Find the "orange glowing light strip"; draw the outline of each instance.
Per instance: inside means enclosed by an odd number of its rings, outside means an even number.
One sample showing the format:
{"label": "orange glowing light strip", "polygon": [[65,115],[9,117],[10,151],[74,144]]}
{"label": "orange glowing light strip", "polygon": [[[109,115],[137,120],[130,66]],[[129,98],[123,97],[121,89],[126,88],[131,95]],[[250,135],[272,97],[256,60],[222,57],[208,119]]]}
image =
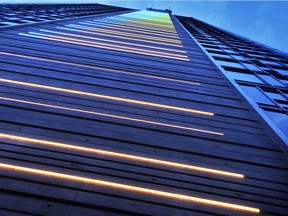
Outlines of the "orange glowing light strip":
{"label": "orange glowing light strip", "polygon": [[38,36],[38,38],[43,39],[60,42],[65,43],[75,44],[77,45],[86,46],[111,50],[123,52],[136,54],[143,55],[152,56],[157,57],[170,59],[184,61],[190,61],[188,57],[184,56],[178,57],[173,57],[168,55],[164,55],[149,53],[143,53],[140,48],[139,51],[134,51],[128,50],[124,48],[114,48],[106,46],[97,45],[93,44],[88,44],[86,43],[73,41],[59,38],[43,36]]}
{"label": "orange glowing light strip", "polygon": [[75,37],[83,38],[88,39],[102,41],[119,44],[124,45],[130,45],[135,46],[142,47],[159,50],[163,50],[168,51],[182,53],[186,53],[186,51],[182,50],[178,50],[166,48],[164,48],[156,46],[143,45],[138,43],[139,44],[135,43],[124,42],[117,40],[113,40],[105,39],[97,37],[98,38],[94,37],[84,36],[83,35],[71,34],[62,32],[58,32],[47,30],[45,30],[41,29],[40,31],[52,33],[64,35]]}
{"label": "orange glowing light strip", "polygon": [[145,120],[141,119],[133,118],[122,116],[115,115],[96,112],[85,110],[78,109],[60,106],[53,105],[41,103],[34,102],[30,101],[22,100],[12,98],[2,97],[0,95],[0,99],[4,100],[16,102],[28,104],[53,108],[83,113],[96,115],[101,116],[109,117],[119,119],[137,122],[145,123],[155,125],[163,126],[180,129],[186,130],[199,132],[212,134],[219,135],[225,135],[222,133],[212,131],[195,128],[181,126],[177,125],[169,124],[158,122]]}
{"label": "orange glowing light strip", "polygon": [[144,32],[148,34],[157,35],[159,35],[159,33],[164,36],[167,37],[171,37],[171,39],[179,39],[179,37],[177,33],[171,33],[161,32],[154,30],[156,31],[140,28],[142,29],[135,27],[126,26],[119,24],[115,24],[107,22],[99,21],[100,22],[90,21],[84,21],[86,22],[94,24],[96,24],[96,27],[99,28],[119,29],[122,30],[136,32]]}
{"label": "orange glowing light strip", "polygon": [[118,70],[111,69],[94,66],[86,65],[75,63],[56,60],[30,56],[25,55],[17,54],[6,52],[1,52],[0,50],[0,54],[5,55],[32,59],[44,61],[56,63],[82,67],[102,70],[115,73],[119,73],[124,74],[138,76],[148,78],[158,79],[163,80],[177,82],[185,84],[200,85],[200,83],[187,81],[183,80],[179,80],[171,78],[162,77],[150,75],[136,73]]}
{"label": "orange glowing light strip", "polygon": [[36,139],[25,137],[12,135],[8,134],[0,133],[0,138],[5,139],[11,140],[31,143],[35,144],[42,145],[64,149],[79,151],[79,152],[92,153],[109,157],[113,157],[118,158],[141,162],[154,164],[155,165],[161,165],[170,167],[183,169],[200,172],[228,177],[239,178],[244,178],[244,175],[236,173],[219,170],[207,168],[199,166],[196,166],[185,164],[162,160],[147,157],[143,157],[135,155],[116,152],[98,149],[85,147],[63,143],[44,140]]}
{"label": "orange glowing light strip", "polygon": [[224,202],[207,199],[200,198],[187,195],[179,194],[173,192],[169,192],[136,186],[118,183],[91,178],[56,172],[26,167],[8,164],[4,163],[0,163],[0,168],[12,171],[19,172],[29,173],[29,174],[55,178],[60,179],[79,182],[113,189],[118,189],[128,191],[135,193],[150,195],[172,199],[207,205],[216,207],[221,208],[226,208],[231,210],[248,212],[253,213],[260,213],[260,209],[241,205]]}
{"label": "orange glowing light strip", "polygon": [[157,32],[162,34],[166,34],[168,37],[168,35],[172,37],[178,37],[178,36],[177,32],[174,32],[156,29],[146,28],[142,26],[138,26],[132,25],[134,26],[128,25],[127,26],[125,22],[119,22],[117,23],[105,20],[95,20],[93,21],[84,21],[90,23],[95,24],[98,26],[100,25],[104,27],[110,27],[108,26],[119,28],[126,28],[135,30],[136,29],[141,32],[146,32],[144,31],[150,32],[154,34],[157,34]]}
{"label": "orange glowing light strip", "polygon": [[[119,35],[131,37],[136,38],[151,40],[158,41],[164,41],[169,43],[180,44],[181,44],[181,42],[180,40],[168,39],[162,37],[144,36],[140,34],[126,33],[122,31],[110,30],[101,29],[93,27],[89,28],[86,29],[94,32],[98,32],[102,33],[102,32],[115,35]],[[94,25],[87,23],[79,22],[79,23],[87,25],[91,25],[94,26]]]}
{"label": "orange glowing light strip", "polygon": [[130,52],[139,54],[140,52],[144,55],[156,55],[159,57],[168,58],[168,56],[180,60],[188,59],[189,58],[185,55],[179,54],[175,54],[158,51],[144,49],[140,49],[131,47],[123,46],[100,42],[89,41],[81,39],[77,39],[69,37],[67,37],[52,35],[51,33],[46,35],[40,33],[30,32],[28,34],[39,35],[39,38],[53,38],[62,40],[75,42],[80,43],[81,43],[86,46],[91,46],[91,45],[102,48],[115,50],[115,49],[127,52]]}
{"label": "orange glowing light strip", "polygon": [[105,99],[122,102],[140,105],[155,107],[159,108],[168,109],[186,112],[199,114],[213,116],[214,114],[210,112],[208,112],[179,107],[172,106],[154,103],[143,101],[135,100],[124,98],[118,97],[99,94],[93,93],[74,90],[56,87],[43,85],[32,83],[24,82],[13,80],[0,78],[0,82],[1,82],[20,85],[32,87],[57,91],[62,92],[75,94],[80,95],[89,96],[97,98]]}
{"label": "orange glowing light strip", "polygon": [[[70,25],[67,27],[74,28],[76,28],[78,32],[87,33],[87,34],[91,34],[99,36],[100,35],[110,37],[116,38],[123,39],[127,40],[127,37],[123,37],[118,35],[109,34],[98,32],[96,32],[84,30],[77,25]],[[141,42],[157,44],[161,45],[177,47],[183,48],[184,47],[180,44],[173,44],[164,42],[160,42],[151,40],[147,40],[134,38],[129,38],[129,40],[131,40]],[[56,28],[65,29],[70,29],[68,28],[58,27]],[[72,29],[74,30],[76,29]]]}

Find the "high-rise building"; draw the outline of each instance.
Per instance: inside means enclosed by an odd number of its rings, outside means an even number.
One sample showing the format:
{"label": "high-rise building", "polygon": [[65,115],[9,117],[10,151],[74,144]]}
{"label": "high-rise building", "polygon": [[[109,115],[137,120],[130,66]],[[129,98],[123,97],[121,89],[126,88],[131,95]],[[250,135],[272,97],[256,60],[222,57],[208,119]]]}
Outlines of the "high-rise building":
{"label": "high-rise building", "polygon": [[[86,5],[1,5],[0,37],[0,105],[1,109],[0,128],[1,155],[0,160],[0,215],[183,215],[261,215],[265,216],[286,215],[288,211],[287,110],[287,54],[281,52],[192,18],[172,15],[170,10],[156,10],[140,11],[96,4]],[[52,17],[56,19],[48,21]]]}

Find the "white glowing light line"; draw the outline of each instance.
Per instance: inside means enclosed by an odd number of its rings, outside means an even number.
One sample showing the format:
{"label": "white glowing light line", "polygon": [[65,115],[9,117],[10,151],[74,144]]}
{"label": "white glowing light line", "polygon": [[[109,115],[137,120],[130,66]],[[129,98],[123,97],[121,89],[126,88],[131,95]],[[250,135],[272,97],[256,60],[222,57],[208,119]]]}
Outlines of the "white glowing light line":
{"label": "white glowing light line", "polygon": [[[157,46],[153,46],[145,45],[134,43],[124,42],[116,40],[102,39],[104,38],[94,37],[85,36],[83,35],[71,34],[63,32],[58,32],[47,30],[45,30],[41,29],[40,31],[52,33],[57,34],[65,35],[69,36],[82,38],[94,40],[103,41],[108,42],[115,43],[123,45],[130,45],[135,46],[142,47],[159,50],[162,50],[176,52],[185,54],[187,52],[183,50],[178,50],[166,48],[161,47]],[[30,31],[29,33],[31,33]]]}
{"label": "white glowing light line", "polygon": [[175,29],[173,24],[172,21],[163,23],[163,22],[159,24],[160,23],[155,23],[160,21],[153,19],[152,19],[149,17],[136,19],[132,19],[121,17],[111,17],[111,19],[118,19],[124,21],[122,22],[133,23],[137,23],[141,25],[148,26],[153,26],[166,29]]}
{"label": "white glowing light line", "polygon": [[[159,41],[164,41],[169,43],[180,44],[181,44],[181,41],[179,40],[168,39],[161,37],[144,36],[139,34],[128,33],[120,32],[122,31],[112,30],[106,30],[93,27],[86,29],[91,31],[98,32],[102,33],[102,32],[115,35],[123,35],[127,37],[137,38],[150,40]],[[87,23],[85,23],[86,25],[95,26],[95,25]],[[84,23],[80,22],[78,22],[82,24]]]}
{"label": "white glowing light line", "polygon": [[[56,38],[54,38],[58,36],[49,36],[51,37],[45,36],[38,36],[38,38],[43,39],[60,42],[65,43],[67,43],[79,45],[92,47],[105,49],[110,50],[119,51],[129,53],[144,55],[170,59],[184,61],[190,61],[186,56],[180,57],[175,57],[167,55],[160,54],[156,54],[149,52],[150,53],[144,52],[140,51],[142,50],[136,51],[128,50],[124,48],[114,48],[106,46],[97,45],[95,44],[91,44],[80,42],[63,39],[60,37]],[[21,35],[25,35],[25,36],[27,35],[23,34]]]}
{"label": "white glowing light line", "polygon": [[143,101],[124,98],[118,97],[99,94],[87,92],[84,92],[75,90],[56,87],[43,85],[32,83],[18,81],[0,78],[0,82],[8,83],[26,86],[34,87],[42,89],[45,89],[74,94],[88,96],[98,98],[111,100],[128,103],[147,106],[155,107],[159,108],[168,109],[186,112],[199,114],[213,116],[214,114],[210,112],[208,112],[179,107],[172,106],[154,103]]}
{"label": "white glowing light line", "polygon": [[27,58],[44,61],[62,64],[64,64],[82,67],[102,70],[115,73],[119,73],[124,74],[137,76],[150,78],[164,80],[182,83],[185,84],[200,85],[200,83],[182,80],[179,80],[171,78],[162,77],[150,75],[136,73],[118,70],[111,69],[94,66],[80,64],[76,63],[61,61],[50,59],[49,59],[38,57],[24,55],[11,53],[7,52],[1,52],[0,50],[0,54],[5,55],[14,56],[18,57]]}
{"label": "white glowing light line", "polygon": [[30,101],[22,100],[12,98],[2,97],[0,95],[0,99],[5,100],[35,105],[39,106],[43,106],[53,108],[64,110],[66,110],[83,113],[96,115],[101,116],[109,117],[119,119],[137,122],[145,123],[155,125],[163,126],[180,129],[186,130],[199,132],[212,134],[219,135],[225,135],[222,133],[212,131],[195,128],[181,126],[177,125],[169,124],[158,122],[145,120],[141,119],[125,117],[126,116],[121,116],[96,112],[85,110],[78,109],[60,106],[53,105],[41,103],[34,102]]}
{"label": "white glowing light line", "polygon": [[[150,28],[162,29],[167,31],[171,31],[174,32],[175,30],[175,28],[172,22],[170,23],[172,24],[169,24],[161,25],[149,22],[144,22],[140,20],[129,20],[116,17],[118,18],[116,18],[110,17],[113,19],[118,19],[125,23],[127,23],[131,25],[135,24],[137,25],[144,26]],[[151,21],[150,19],[149,21]]]}
{"label": "white glowing light line", "polygon": [[139,31],[142,32],[150,33],[154,35],[156,35],[160,33],[167,36],[167,37],[178,38],[179,38],[177,32],[169,32],[158,30],[149,29],[138,26],[128,26],[124,24],[126,23],[120,22],[117,23],[113,22],[109,22],[105,20],[98,20],[96,21],[86,21],[83,23],[88,23],[95,24],[95,26],[107,28],[125,29],[130,29],[128,30],[137,31],[139,34]]}
{"label": "white glowing light line", "polygon": [[[96,20],[98,21],[97,22],[102,22],[111,23],[115,25],[125,26],[129,27],[145,29],[145,30],[158,31],[164,32],[168,34],[177,34],[176,30],[174,29],[176,28],[172,29],[168,29],[158,28],[150,26],[145,26],[138,23],[139,24],[133,23],[131,23],[123,21],[118,21],[116,24],[114,21],[112,22],[106,19],[104,20]],[[92,22],[96,22],[96,21],[94,21]]]}
{"label": "white glowing light line", "polygon": [[166,37],[168,37],[172,39],[179,39],[179,38],[178,34],[173,33],[169,33],[156,31],[145,29],[147,30],[143,29],[139,30],[139,28],[124,26],[123,25],[119,26],[119,24],[115,24],[102,22],[98,24],[94,21],[86,21],[86,22],[94,24],[96,24],[97,25],[94,27],[101,28],[107,29],[105,28],[112,29],[116,29],[128,31],[139,33],[140,32],[144,32],[148,34],[155,35],[157,35],[156,36],[160,34]]}
{"label": "white glowing light line", "polygon": [[136,48],[118,45],[110,44],[108,43],[89,41],[81,39],[77,39],[69,37],[58,36],[50,34],[44,34],[33,32],[29,32],[29,34],[39,35],[40,37],[41,38],[46,37],[50,38],[50,37],[58,39],[70,41],[77,42],[89,45],[95,45],[95,46],[103,48],[104,47],[107,49],[117,49],[126,50],[127,53],[128,51],[128,50],[132,52],[137,52],[142,51],[143,56],[144,55],[148,55],[153,54],[161,56],[164,58],[168,57],[167,56],[175,58],[189,58],[185,55],[179,54],[175,54],[158,51],[143,49]]}
{"label": "white glowing light line", "polygon": [[[118,35],[104,33],[98,32],[96,32],[84,30],[83,27],[76,25],[66,25],[71,28],[77,29],[77,31],[84,33],[96,35],[100,35],[109,37],[123,39],[127,40],[127,37],[123,37]],[[177,47],[183,48],[184,47],[180,44],[173,44],[164,42],[160,42],[151,40],[140,39],[136,38],[129,38],[129,40],[141,42],[157,44],[161,45]],[[66,27],[65,28],[61,27],[56,27],[60,29],[70,30],[72,30]],[[88,28],[84,28],[85,29],[87,29]]]}

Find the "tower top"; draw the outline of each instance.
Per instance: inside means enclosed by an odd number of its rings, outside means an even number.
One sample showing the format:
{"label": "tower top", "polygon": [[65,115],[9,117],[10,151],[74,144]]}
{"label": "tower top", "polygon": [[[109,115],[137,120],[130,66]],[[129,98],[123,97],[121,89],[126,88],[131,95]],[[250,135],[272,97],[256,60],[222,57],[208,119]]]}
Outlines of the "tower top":
{"label": "tower top", "polygon": [[151,11],[157,12],[166,13],[172,14],[172,10],[170,9],[157,9],[153,8],[153,6],[150,8],[146,8],[146,10]]}

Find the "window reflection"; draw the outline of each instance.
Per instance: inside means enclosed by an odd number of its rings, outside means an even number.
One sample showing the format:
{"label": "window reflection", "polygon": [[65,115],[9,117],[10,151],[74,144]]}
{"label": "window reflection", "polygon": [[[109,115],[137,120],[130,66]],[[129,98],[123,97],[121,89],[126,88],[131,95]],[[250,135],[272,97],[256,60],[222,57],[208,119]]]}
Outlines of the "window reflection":
{"label": "window reflection", "polygon": [[253,74],[249,74],[234,72],[228,72],[229,74],[233,79],[243,81],[257,83],[262,83],[260,84],[264,83],[254,75]]}
{"label": "window reflection", "polygon": [[271,76],[267,75],[259,75],[261,78],[271,85],[278,86],[284,86],[284,85]]}
{"label": "window reflection", "polygon": [[260,71],[260,69],[253,64],[243,63],[249,70],[258,71]]}
{"label": "window reflection", "polygon": [[287,137],[288,135],[288,115],[284,113],[273,112],[265,110],[265,112],[269,117],[282,131]]}
{"label": "window reflection", "polygon": [[241,87],[248,96],[257,103],[267,104],[272,105],[274,105],[273,102],[256,87],[252,86],[247,86],[241,85]]}
{"label": "window reflection", "polygon": [[282,75],[287,76],[288,76],[288,70],[280,69],[275,69],[276,71]]}
{"label": "window reflection", "polygon": [[280,94],[280,93],[275,92],[271,92],[265,91],[265,94],[269,96],[271,98],[275,100],[285,100],[285,98],[281,95]]}
{"label": "window reflection", "polygon": [[237,62],[225,61],[221,61],[217,60],[222,66],[226,66],[238,68],[243,68],[243,66]]}

